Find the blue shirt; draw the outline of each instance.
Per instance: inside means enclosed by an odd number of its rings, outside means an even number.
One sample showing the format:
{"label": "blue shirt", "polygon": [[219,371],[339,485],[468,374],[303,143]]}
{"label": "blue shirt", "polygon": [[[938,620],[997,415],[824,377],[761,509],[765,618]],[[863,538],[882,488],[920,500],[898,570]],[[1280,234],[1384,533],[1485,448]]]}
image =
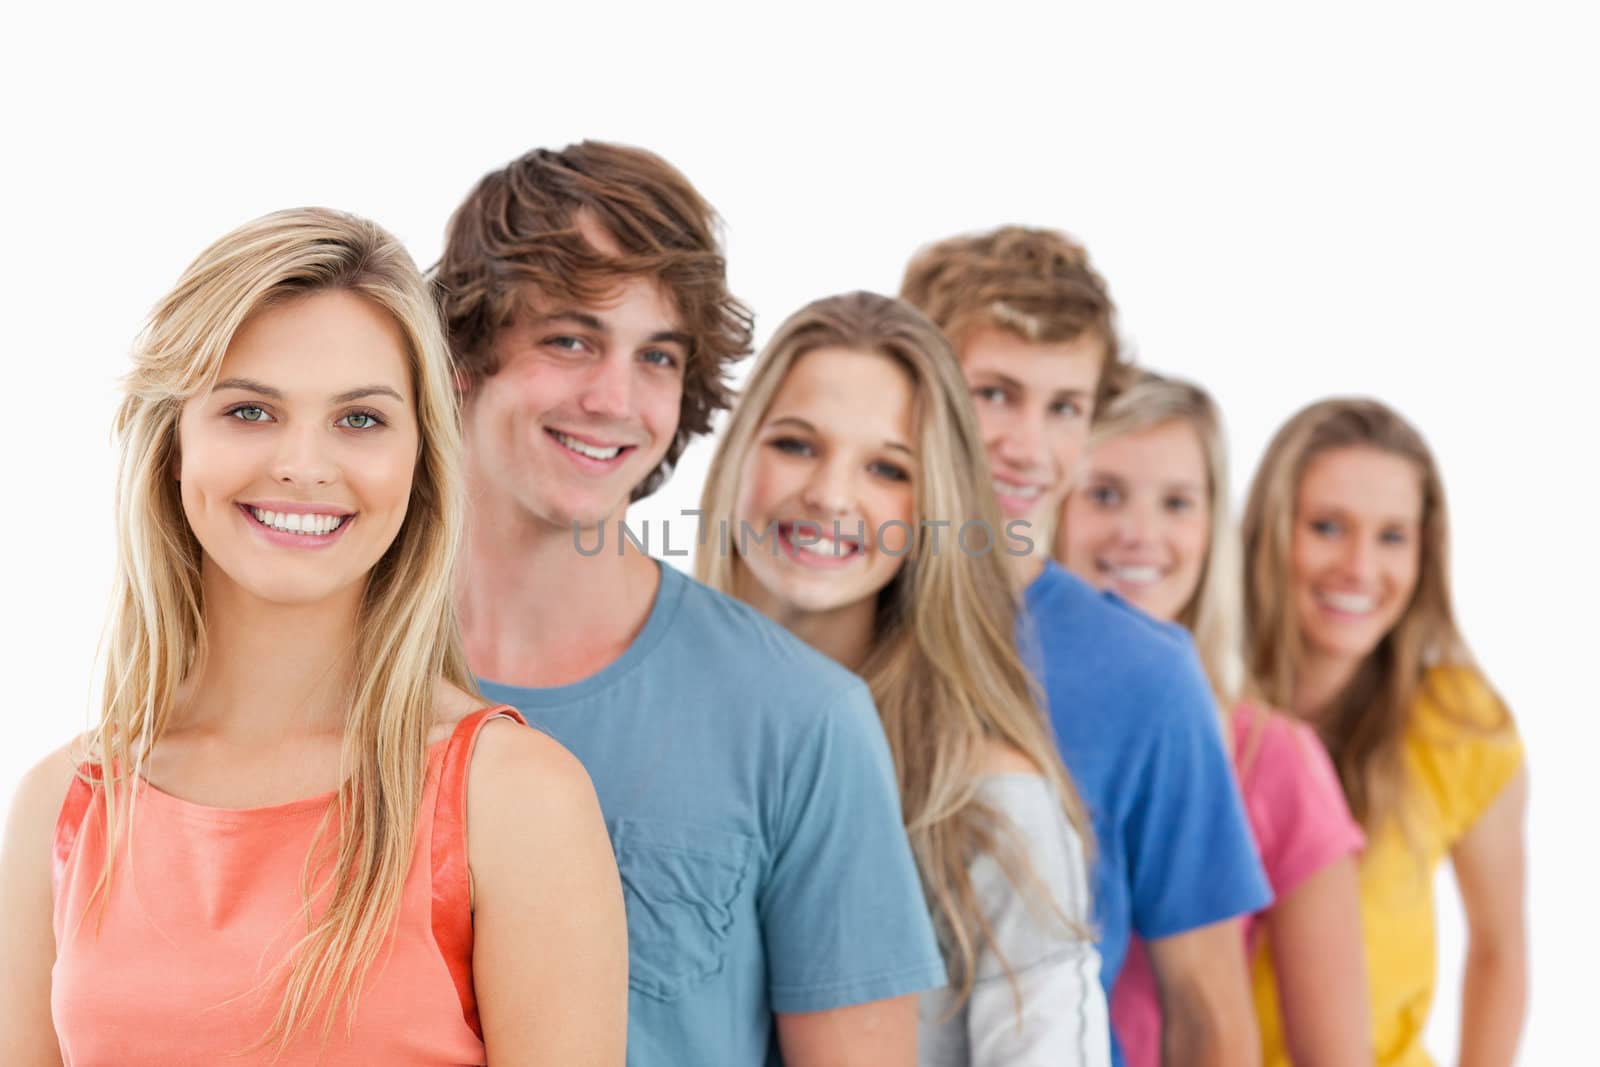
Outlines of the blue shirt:
{"label": "blue shirt", "polygon": [[[1092,885],[1102,964],[1101,977],[1109,998],[1126,953],[1130,929],[1148,941],[1260,910],[1272,901],[1223,740],[1220,714],[1188,635],[1181,627],[1156,621],[1112,594],[1099,593],[1051,561],[1028,589],[1020,644],[1046,690],[1050,717],[1063,758],[1091,815],[1096,840]],[[1123,1062],[1113,1040],[1113,1059]]]}
{"label": "blue shirt", "polygon": [[772,1013],[812,1012],[885,999],[944,985],[946,976],[902,822],[891,758],[871,697],[862,681],[748,607],[662,566],[660,588],[645,627],[620,658],[584,681],[553,688],[524,688],[479,681],[488,699],[510,704],[578,756],[594,782],[621,873],[629,930],[629,1065],[775,1065],[781,1063]]}

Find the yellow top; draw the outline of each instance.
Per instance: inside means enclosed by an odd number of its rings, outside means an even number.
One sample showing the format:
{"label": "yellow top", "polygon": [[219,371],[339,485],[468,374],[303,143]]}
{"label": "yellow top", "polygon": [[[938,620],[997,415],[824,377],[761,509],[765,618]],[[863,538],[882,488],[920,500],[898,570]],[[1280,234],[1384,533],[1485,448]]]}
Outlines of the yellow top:
{"label": "yellow top", "polygon": [[[1404,761],[1414,814],[1411,841],[1393,819],[1372,831],[1360,865],[1360,897],[1377,1067],[1430,1067],[1434,1063],[1421,1044],[1435,983],[1435,919],[1432,883],[1440,863],[1517,772],[1523,761],[1523,746],[1502,706],[1479,674],[1469,668],[1439,667],[1429,671],[1404,742]],[[1287,1067],[1291,1063],[1284,1042],[1269,951],[1264,945],[1254,961],[1254,994],[1263,1043],[1263,1067]]]}

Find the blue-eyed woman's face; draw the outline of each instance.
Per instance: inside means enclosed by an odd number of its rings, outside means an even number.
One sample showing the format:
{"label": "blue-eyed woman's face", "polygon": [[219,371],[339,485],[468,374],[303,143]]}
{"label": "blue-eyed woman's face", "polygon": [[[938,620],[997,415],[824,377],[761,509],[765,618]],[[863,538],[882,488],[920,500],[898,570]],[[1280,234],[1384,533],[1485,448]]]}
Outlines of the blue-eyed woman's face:
{"label": "blue-eyed woman's face", "polygon": [[1418,582],[1423,501],[1420,473],[1409,459],[1369,447],[1355,446],[1335,449],[1316,455],[1308,464],[1298,488],[1290,557],[1291,594],[1300,634],[1308,649],[1322,655],[1357,662],[1372,652],[1404,614]]}
{"label": "blue-eyed woman's face", "polygon": [[342,595],[359,596],[369,573],[396,538],[407,511],[418,454],[419,428],[404,336],[391,315],[348,290],[322,291],[269,307],[248,319],[230,343],[214,386],[184,403],[178,422],[178,475],[184,513],[202,548],[207,581],[223,581],[249,597],[272,603],[311,603]]}
{"label": "blue-eyed woman's face", "polygon": [[1085,477],[1067,500],[1057,541],[1057,557],[1070,569],[1098,588],[1110,589],[1154,617],[1170,621],[1176,618],[1195,595],[1209,549],[1211,512],[1210,489],[1203,446],[1193,426],[1184,420],[1172,420],[1096,442],[1089,452]]}
{"label": "blue-eyed woman's face", "polygon": [[914,522],[916,457],[912,435],[914,388],[909,372],[885,355],[840,348],[822,348],[798,357],[775,396],[741,465],[732,538],[748,527],[756,537],[770,531],[775,536],[759,545],[748,537],[741,550],[742,562],[766,602],[757,604],[769,614],[830,611],[867,601],[889,584],[901,567]]}

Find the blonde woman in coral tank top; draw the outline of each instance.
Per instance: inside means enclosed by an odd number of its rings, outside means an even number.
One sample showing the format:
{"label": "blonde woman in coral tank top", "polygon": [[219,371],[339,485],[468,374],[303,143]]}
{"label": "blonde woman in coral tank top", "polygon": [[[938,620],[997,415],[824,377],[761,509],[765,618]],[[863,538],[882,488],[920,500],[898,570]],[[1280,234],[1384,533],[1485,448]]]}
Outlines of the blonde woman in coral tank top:
{"label": "blonde woman in coral tank top", "polygon": [[622,1064],[625,1037],[626,941],[620,886],[593,791],[581,766],[558,745],[473,695],[452,613],[451,581],[464,505],[450,365],[425,285],[399,243],[371,223],[336,212],[309,209],[274,214],[241,227],[205,250],[156,309],[138,344],[119,413],[118,564],[98,722],[28,774],[13,803],[0,873],[0,1061],[9,1064]]}

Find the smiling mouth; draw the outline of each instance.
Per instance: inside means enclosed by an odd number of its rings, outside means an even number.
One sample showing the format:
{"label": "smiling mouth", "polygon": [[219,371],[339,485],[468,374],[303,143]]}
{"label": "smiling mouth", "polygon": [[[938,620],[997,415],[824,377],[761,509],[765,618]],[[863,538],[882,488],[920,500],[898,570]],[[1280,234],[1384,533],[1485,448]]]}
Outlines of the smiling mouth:
{"label": "smiling mouth", "polygon": [[1010,518],[1020,518],[1032,515],[1045,499],[1046,486],[1038,483],[1022,484],[1012,482],[996,477],[994,481],[995,494],[1003,515]]}
{"label": "smiling mouth", "polygon": [[1043,487],[1037,484],[1022,485],[997,479],[994,484],[997,493],[1021,500],[1030,501],[1036,500],[1042,495]]}
{"label": "smiling mouth", "polygon": [[590,444],[557,430],[547,428],[546,433],[561,446],[573,454],[598,462],[609,462],[628,452],[632,451],[635,446],[627,445],[599,446]]}
{"label": "smiling mouth", "polygon": [[269,530],[311,538],[329,536],[341,529],[354,517],[354,513],[342,515],[292,512],[278,512],[241,503],[240,508],[257,524]]}
{"label": "smiling mouth", "polygon": [[[811,522],[785,522],[778,525],[777,531],[778,537],[790,557],[801,563],[839,565],[861,556],[865,548],[856,538],[843,538],[835,539],[823,532],[827,527]],[[807,543],[800,543],[795,539],[802,535]]]}
{"label": "smiling mouth", "polygon": [[1318,591],[1315,596],[1318,603],[1337,614],[1347,616],[1364,616],[1372,614],[1378,606],[1378,599],[1372,595]]}
{"label": "smiling mouth", "polygon": [[1163,568],[1152,565],[1116,565],[1101,561],[1097,564],[1100,571],[1121,582],[1131,585],[1150,585],[1159,582],[1164,576]]}

